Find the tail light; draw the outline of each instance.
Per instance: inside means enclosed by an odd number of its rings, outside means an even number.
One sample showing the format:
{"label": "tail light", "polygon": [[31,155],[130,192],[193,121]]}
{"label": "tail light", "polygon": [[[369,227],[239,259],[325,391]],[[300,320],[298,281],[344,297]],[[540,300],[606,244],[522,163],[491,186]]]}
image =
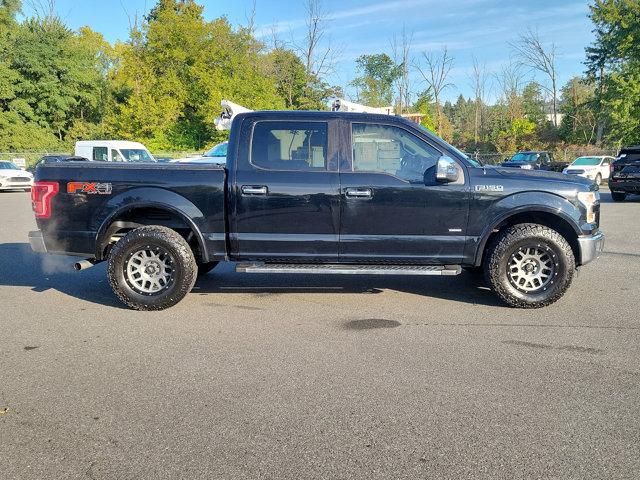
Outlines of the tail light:
{"label": "tail light", "polygon": [[613,174],[615,170],[615,167],[613,162],[612,162],[609,164],[610,174]]}
{"label": "tail light", "polygon": [[59,186],[57,182],[36,181],[33,185],[31,191],[32,206],[35,213],[35,218],[49,218],[51,215],[51,200],[59,192]]}

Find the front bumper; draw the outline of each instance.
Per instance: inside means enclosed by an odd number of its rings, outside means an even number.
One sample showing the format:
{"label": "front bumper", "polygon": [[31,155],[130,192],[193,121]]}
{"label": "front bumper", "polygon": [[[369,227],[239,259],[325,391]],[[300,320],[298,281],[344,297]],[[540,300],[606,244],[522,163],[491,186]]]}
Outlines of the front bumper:
{"label": "front bumper", "polygon": [[30,231],[28,236],[31,247],[34,252],[43,253],[47,253],[47,250],[44,241],[43,235],[41,231]]}
{"label": "front bumper", "polygon": [[580,265],[584,265],[598,258],[604,249],[605,241],[605,236],[603,232],[599,231],[594,234],[594,235],[586,237],[578,237],[578,239],[580,250]]}

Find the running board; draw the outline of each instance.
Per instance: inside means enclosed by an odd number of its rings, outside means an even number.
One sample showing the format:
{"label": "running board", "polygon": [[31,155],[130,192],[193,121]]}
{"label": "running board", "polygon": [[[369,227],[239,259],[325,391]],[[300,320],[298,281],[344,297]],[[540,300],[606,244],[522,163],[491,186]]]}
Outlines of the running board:
{"label": "running board", "polygon": [[361,265],[335,264],[290,264],[268,263],[238,263],[236,266],[236,272],[245,273],[269,273],[292,274],[359,274],[382,275],[430,275],[443,276],[457,275],[461,273],[461,267],[457,265]]}

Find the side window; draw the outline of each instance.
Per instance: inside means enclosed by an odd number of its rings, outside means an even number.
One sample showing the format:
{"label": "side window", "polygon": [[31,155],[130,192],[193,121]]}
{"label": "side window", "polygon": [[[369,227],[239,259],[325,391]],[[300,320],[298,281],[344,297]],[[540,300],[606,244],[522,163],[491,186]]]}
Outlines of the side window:
{"label": "side window", "polygon": [[353,123],[352,128],[353,170],[357,171],[378,172],[391,174],[412,183],[421,183],[425,181],[425,174],[431,169],[435,176],[435,167],[442,153],[404,129],[393,126],[373,124]]}
{"label": "side window", "polygon": [[327,170],[327,151],[328,147],[327,136],[327,123],[319,122],[284,121],[259,121],[254,125],[251,146],[251,164],[265,169],[274,170],[321,171]]}
{"label": "side window", "polygon": [[106,147],[94,147],[93,150],[93,160],[96,161],[108,161],[108,148]]}
{"label": "side window", "polygon": [[118,151],[118,150],[111,149],[111,157],[112,161],[116,162],[120,162],[124,161],[124,160]]}

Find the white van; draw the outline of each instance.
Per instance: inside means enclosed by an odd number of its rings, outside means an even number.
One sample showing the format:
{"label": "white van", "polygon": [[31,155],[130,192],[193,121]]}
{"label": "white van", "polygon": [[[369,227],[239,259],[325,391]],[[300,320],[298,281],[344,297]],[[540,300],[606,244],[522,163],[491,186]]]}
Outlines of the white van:
{"label": "white van", "polygon": [[142,144],[137,142],[116,140],[89,140],[87,141],[77,141],[75,147],[75,156],[80,156],[95,161],[132,162],[155,162],[155,159],[146,147]]}

